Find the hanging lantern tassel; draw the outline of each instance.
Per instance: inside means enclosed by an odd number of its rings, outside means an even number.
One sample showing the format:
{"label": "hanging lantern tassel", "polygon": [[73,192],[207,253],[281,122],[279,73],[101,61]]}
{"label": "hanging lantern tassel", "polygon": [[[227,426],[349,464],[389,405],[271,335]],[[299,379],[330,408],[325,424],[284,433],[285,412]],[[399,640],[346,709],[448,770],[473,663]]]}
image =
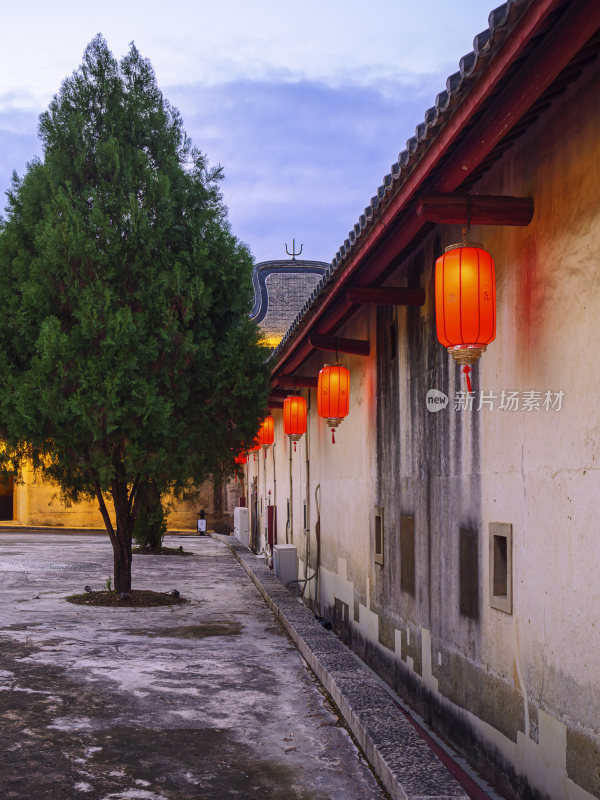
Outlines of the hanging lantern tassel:
{"label": "hanging lantern tassel", "polygon": [[470,394],[472,391],[472,387],[469,373],[471,372],[471,367],[468,365],[464,365],[462,372],[464,373],[467,392]]}
{"label": "hanging lantern tassel", "polygon": [[330,428],[332,435],[332,444],[335,444],[335,430],[338,425],[342,422],[342,418],[327,418],[326,423]]}
{"label": "hanging lantern tassel", "polygon": [[297,442],[294,440],[293,444],[294,446],[294,452],[296,452],[296,446]]}

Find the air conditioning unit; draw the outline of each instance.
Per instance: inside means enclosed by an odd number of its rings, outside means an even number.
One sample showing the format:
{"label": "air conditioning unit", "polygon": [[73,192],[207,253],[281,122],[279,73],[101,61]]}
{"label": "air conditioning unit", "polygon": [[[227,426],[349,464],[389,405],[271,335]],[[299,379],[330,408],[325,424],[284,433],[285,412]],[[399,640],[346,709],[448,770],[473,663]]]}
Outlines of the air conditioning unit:
{"label": "air conditioning unit", "polygon": [[249,547],[249,509],[246,507],[234,507],[234,535],[242,545]]}
{"label": "air conditioning unit", "polygon": [[298,579],[297,549],[295,545],[287,544],[282,544],[273,546],[273,567],[275,574],[280,580],[285,585]]}

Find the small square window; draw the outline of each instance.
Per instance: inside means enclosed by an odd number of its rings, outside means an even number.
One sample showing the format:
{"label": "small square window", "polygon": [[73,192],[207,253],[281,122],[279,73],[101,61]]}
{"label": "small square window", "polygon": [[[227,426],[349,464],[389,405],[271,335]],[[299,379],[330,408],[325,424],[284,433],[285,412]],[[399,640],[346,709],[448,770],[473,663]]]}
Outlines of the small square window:
{"label": "small square window", "polygon": [[508,523],[489,523],[489,554],[490,560],[489,569],[490,605],[494,608],[512,615],[512,525]]}
{"label": "small square window", "polygon": [[377,506],[375,507],[374,528],[374,562],[383,565],[384,561],[384,530],[383,507]]}

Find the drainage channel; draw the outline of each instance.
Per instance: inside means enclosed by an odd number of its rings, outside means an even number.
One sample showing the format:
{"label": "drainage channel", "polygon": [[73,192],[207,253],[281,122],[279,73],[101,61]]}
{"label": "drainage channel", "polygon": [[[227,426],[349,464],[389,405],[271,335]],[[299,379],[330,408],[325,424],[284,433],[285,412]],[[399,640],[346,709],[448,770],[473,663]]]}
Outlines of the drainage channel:
{"label": "drainage channel", "polygon": [[367,670],[392,699],[394,703],[417,732],[466,792],[472,800],[506,800],[497,793],[489,783],[474,771],[470,764],[437,735],[417,713],[405,703],[395,691],[355,653],[348,648],[351,655],[363,668]]}

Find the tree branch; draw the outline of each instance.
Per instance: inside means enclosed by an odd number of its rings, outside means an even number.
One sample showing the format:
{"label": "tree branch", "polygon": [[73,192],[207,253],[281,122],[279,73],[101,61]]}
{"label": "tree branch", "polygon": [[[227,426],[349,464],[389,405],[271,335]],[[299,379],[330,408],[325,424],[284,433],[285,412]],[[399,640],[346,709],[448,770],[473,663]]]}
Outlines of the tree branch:
{"label": "tree branch", "polygon": [[139,489],[140,473],[138,473],[135,478],[133,482],[131,491],[129,497],[128,506],[130,515],[133,513],[134,503],[137,498],[137,494]]}
{"label": "tree branch", "polygon": [[92,469],[91,471],[93,476],[96,495],[99,503],[99,508],[103,518],[111,543],[116,544],[116,536],[102,492],[98,476],[96,470]]}

